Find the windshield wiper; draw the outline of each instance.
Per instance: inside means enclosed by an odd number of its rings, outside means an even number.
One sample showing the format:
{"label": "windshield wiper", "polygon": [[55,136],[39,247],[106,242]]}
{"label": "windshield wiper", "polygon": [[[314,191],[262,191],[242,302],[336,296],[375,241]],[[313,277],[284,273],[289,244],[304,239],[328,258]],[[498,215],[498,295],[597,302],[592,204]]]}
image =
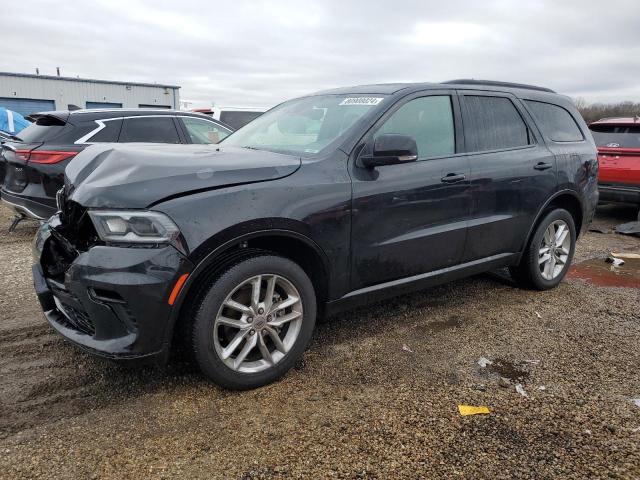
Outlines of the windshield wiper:
{"label": "windshield wiper", "polygon": [[242,146],[242,148],[254,150],[259,150],[261,149],[251,146]]}

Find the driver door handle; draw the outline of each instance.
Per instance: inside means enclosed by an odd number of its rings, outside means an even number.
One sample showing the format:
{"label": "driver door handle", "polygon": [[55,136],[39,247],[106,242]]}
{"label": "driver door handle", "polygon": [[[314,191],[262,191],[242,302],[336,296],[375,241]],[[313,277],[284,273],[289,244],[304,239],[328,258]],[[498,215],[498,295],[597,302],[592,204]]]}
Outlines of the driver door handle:
{"label": "driver door handle", "polygon": [[542,171],[547,169],[552,168],[553,164],[544,162],[540,162],[534,166],[534,169]]}
{"label": "driver door handle", "polygon": [[465,180],[466,178],[465,174],[450,173],[440,179],[444,183],[454,183]]}

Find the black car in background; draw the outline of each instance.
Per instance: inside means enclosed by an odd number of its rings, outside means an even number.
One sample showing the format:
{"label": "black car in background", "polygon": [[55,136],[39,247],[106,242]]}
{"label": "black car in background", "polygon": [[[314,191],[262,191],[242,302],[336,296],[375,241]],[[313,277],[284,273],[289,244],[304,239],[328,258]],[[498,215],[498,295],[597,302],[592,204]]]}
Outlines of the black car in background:
{"label": "black car in background", "polygon": [[[5,143],[6,141],[15,140],[18,138],[13,136],[13,135],[6,132],[0,131],[0,151],[1,149],[1,144]],[[4,178],[5,170],[6,169],[5,162],[4,163],[0,157],[0,181]]]}
{"label": "black car in background", "polygon": [[257,387],[279,378],[297,362],[310,340],[317,314],[322,315],[493,269],[507,267],[518,285],[545,291],[558,285],[569,268],[578,236],[592,220],[597,202],[598,155],[590,132],[569,98],[543,88],[512,84],[460,80],[452,83],[371,85],[327,91],[282,103],[214,146],[91,146],[68,165],[58,213],[40,228],[35,241],[34,283],[47,320],[62,335],[88,351],[111,358],[164,361],[174,340],[186,343],[204,374],[222,386],[237,389]]}
{"label": "black car in background", "polygon": [[230,127],[205,115],[188,112],[154,109],[97,109],[93,110],[55,111],[33,114],[28,118],[34,122],[12,139],[6,139],[2,145],[0,162],[4,164],[0,170],[3,180],[1,194],[2,201],[14,209],[18,214],[41,220],[47,219],[56,212],[56,193],[63,185],[65,167],[78,153],[90,145],[98,143],[132,143],[207,144],[219,142],[233,131]]}

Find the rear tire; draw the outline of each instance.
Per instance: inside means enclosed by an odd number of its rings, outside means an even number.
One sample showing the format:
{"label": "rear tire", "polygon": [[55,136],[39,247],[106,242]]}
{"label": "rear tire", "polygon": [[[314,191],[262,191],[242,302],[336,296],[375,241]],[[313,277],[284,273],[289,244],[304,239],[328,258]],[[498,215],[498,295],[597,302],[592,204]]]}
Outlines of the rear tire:
{"label": "rear tire", "polygon": [[292,368],[304,352],[312,335],[316,317],[316,297],[312,283],[302,268],[286,258],[268,254],[249,258],[234,264],[213,280],[196,301],[195,316],[192,326],[191,343],[194,357],[202,372],[214,382],[224,388],[236,390],[244,390],[260,387],[275,381]]}
{"label": "rear tire", "polygon": [[547,290],[555,287],[562,281],[570,266],[575,250],[576,234],[575,225],[572,215],[566,210],[558,208],[547,213],[537,227],[523,253],[520,264],[509,268],[510,274],[517,285],[523,288],[530,288],[540,290]]}

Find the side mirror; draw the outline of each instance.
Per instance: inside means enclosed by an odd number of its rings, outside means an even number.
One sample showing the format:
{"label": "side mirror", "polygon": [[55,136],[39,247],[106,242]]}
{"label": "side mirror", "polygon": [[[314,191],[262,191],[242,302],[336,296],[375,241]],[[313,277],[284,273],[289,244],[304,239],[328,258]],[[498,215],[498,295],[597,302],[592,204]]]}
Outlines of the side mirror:
{"label": "side mirror", "polygon": [[363,156],[359,159],[363,167],[373,168],[379,166],[407,163],[418,160],[418,152],[416,142],[414,138],[408,135],[396,134],[382,134],[375,138],[373,151],[372,155]]}

